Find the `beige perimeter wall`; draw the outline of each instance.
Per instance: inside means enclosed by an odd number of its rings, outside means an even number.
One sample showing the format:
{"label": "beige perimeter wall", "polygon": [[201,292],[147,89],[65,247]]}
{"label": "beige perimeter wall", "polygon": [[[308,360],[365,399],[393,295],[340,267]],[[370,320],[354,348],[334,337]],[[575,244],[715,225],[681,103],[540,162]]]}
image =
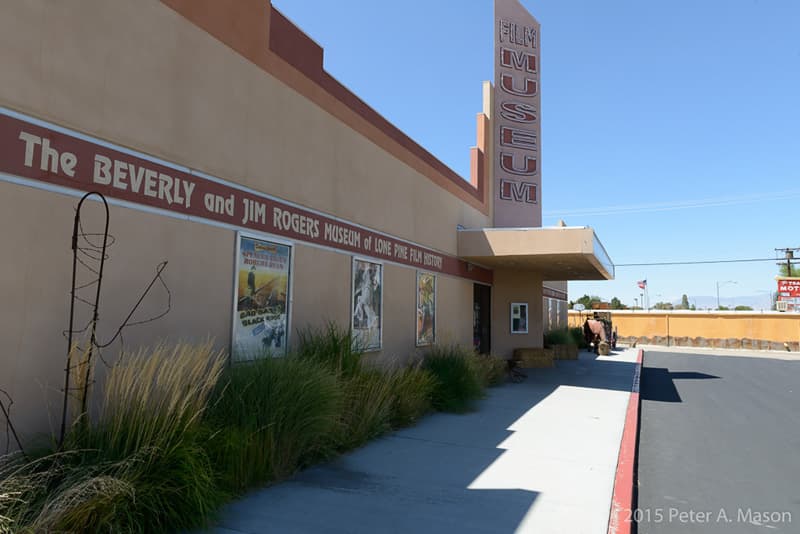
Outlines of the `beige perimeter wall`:
{"label": "beige perimeter wall", "polygon": [[[772,312],[762,313],[738,312],[673,311],[669,312],[649,311],[651,312],[612,311],[612,321],[621,340],[631,342],[666,344],[686,346],[702,346],[785,350],[784,342],[793,350],[800,350],[800,315],[796,314]],[[571,326],[580,326],[588,314],[569,311],[569,321]]]}

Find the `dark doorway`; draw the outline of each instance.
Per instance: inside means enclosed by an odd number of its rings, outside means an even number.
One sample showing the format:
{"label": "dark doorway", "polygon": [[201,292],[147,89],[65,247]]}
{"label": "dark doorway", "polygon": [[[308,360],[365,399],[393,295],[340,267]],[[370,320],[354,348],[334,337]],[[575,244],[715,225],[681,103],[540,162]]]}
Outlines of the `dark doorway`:
{"label": "dark doorway", "polygon": [[478,352],[482,354],[489,354],[491,349],[491,287],[479,284],[474,284],[473,325],[473,345]]}

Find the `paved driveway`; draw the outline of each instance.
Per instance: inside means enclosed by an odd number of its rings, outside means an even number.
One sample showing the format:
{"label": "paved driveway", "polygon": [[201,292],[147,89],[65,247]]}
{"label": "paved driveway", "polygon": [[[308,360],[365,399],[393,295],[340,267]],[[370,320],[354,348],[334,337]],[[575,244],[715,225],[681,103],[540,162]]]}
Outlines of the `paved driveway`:
{"label": "paved driveway", "polygon": [[800,533],[800,362],[796,355],[736,352],[717,355],[710,353],[663,352],[645,349],[641,389],[642,400],[638,470],[640,534],[676,533]]}

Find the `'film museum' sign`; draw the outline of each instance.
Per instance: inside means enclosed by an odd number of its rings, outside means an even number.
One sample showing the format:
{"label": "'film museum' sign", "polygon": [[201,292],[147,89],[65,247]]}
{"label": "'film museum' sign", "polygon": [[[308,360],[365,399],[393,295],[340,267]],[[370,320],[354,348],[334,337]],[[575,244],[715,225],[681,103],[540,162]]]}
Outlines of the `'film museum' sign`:
{"label": "'film museum' sign", "polygon": [[140,155],[37,121],[0,109],[0,172],[41,183],[83,191],[97,191],[108,197],[140,205],[227,224],[238,228],[258,231],[339,250],[402,264],[421,269],[491,283],[492,272],[431,249],[281,201],[272,197],[186,169]]}
{"label": "'film museum' sign", "polygon": [[493,119],[494,129],[494,226],[499,227],[540,227],[542,222],[540,197],[541,181],[540,130],[539,24],[517,0],[495,0],[495,81]]}

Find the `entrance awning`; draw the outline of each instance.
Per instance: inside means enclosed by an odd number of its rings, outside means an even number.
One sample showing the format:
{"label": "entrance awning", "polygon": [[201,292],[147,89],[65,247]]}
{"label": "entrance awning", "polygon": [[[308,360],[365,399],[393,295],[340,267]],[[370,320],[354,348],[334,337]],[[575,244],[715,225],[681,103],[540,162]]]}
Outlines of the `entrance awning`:
{"label": "entrance awning", "polygon": [[551,228],[502,228],[458,229],[458,254],[463,260],[495,269],[509,269],[533,271],[540,273],[545,281],[584,280],[609,280],[614,278],[614,265],[591,227],[553,227]]}

